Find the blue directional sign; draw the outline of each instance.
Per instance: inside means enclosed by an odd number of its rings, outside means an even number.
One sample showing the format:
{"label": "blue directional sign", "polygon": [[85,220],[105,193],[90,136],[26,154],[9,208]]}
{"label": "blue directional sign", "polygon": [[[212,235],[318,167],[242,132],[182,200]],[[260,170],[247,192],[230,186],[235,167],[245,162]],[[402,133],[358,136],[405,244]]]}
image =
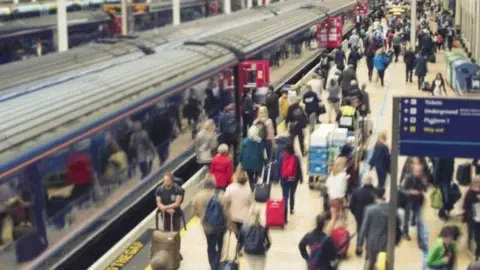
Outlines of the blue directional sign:
{"label": "blue directional sign", "polygon": [[452,98],[422,98],[406,97],[400,99],[399,113],[400,121],[399,151],[400,155],[416,156],[449,157],[480,158],[480,100]]}

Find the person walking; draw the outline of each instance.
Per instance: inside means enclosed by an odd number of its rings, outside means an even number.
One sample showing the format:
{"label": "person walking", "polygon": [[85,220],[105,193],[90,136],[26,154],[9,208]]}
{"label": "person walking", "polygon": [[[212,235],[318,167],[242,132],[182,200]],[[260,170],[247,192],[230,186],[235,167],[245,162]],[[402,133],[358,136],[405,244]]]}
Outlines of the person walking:
{"label": "person walking", "polygon": [[285,220],[287,223],[288,217],[288,203],[290,203],[290,214],[294,214],[295,198],[295,193],[299,182],[302,183],[303,181],[303,176],[301,167],[300,158],[295,154],[294,147],[293,143],[288,143],[285,147],[284,154],[279,157],[278,164],[279,173],[276,175],[280,175],[280,180],[282,188],[282,195],[285,202]]}
{"label": "person walking", "polygon": [[[432,89],[432,95],[435,96],[443,96],[441,95],[447,96],[447,91],[445,86],[445,82],[441,73],[437,73],[437,74],[431,85]],[[442,88],[443,90],[443,95],[442,92]]]}
{"label": "person walking", "polygon": [[265,149],[265,145],[261,139],[257,135],[258,132],[256,126],[251,126],[248,131],[248,136],[242,142],[240,146],[238,159],[242,167],[246,172],[248,176],[250,187],[253,193],[255,184],[263,168],[265,163],[264,154]]}
{"label": "person walking", "polygon": [[275,145],[275,130],[273,122],[269,117],[269,113],[267,107],[263,106],[261,106],[258,110],[258,116],[254,121],[253,123],[256,127],[258,123],[259,124],[261,129],[265,129],[264,130],[259,132],[265,132],[265,137],[262,138],[265,145],[265,149],[267,154],[267,159],[270,159],[272,149]]}
{"label": "person walking", "polygon": [[415,74],[417,77],[418,90],[422,90],[423,86],[423,83],[428,72],[427,60],[426,56],[422,53],[418,55],[415,62]]}
{"label": "person walking", "polygon": [[266,106],[268,110],[268,115],[271,120],[273,125],[274,134],[276,137],[277,133],[277,120],[279,116],[279,98],[278,94],[274,91],[274,88],[271,84],[269,87],[269,92],[266,99]]}
{"label": "person walking", "polygon": [[386,179],[390,171],[390,152],[388,147],[386,144],[387,140],[387,136],[385,132],[383,132],[378,135],[377,139],[372,156],[369,162],[370,170],[375,169],[378,177],[378,188],[384,188],[385,186]]}
{"label": "person walking", "polygon": [[[366,258],[366,270],[374,270],[377,261],[377,257],[380,252],[386,252],[387,248],[388,234],[389,234],[388,221],[389,204],[384,197],[385,189],[380,188],[375,190],[375,197],[376,203],[367,207],[365,211],[362,225],[359,233],[356,251],[357,256],[360,256],[363,252],[363,246],[365,242]],[[400,237],[400,230],[397,226],[396,231],[396,241],[398,245]],[[397,224],[400,224],[400,220],[397,215]]]}
{"label": "person walking", "polygon": [[235,230],[232,225],[228,207],[228,202],[224,196],[224,192],[215,188],[215,181],[213,176],[208,175],[204,181],[204,189],[200,191],[195,197],[193,201],[193,209],[194,215],[198,217],[201,220],[207,242],[207,250],[208,258],[211,269],[217,269],[221,255],[224,235],[227,229]]}
{"label": "person walking", "polygon": [[398,58],[401,52],[401,48],[402,40],[401,34],[398,32],[397,32],[392,39],[392,45],[395,57],[395,62],[398,62]]}
{"label": "person walking", "polygon": [[[363,185],[357,188],[353,191],[350,199],[349,206],[351,212],[355,218],[357,230],[357,232],[361,230],[361,228],[363,221],[366,207],[375,203],[375,188],[372,183],[372,176],[366,176],[363,180]],[[357,243],[358,239],[359,235],[357,235]]]}
{"label": "person walking", "polygon": [[324,215],[321,214],[316,216],[315,228],[310,232],[305,235],[301,240],[299,244],[299,250],[302,257],[306,262],[308,266],[308,270],[316,270],[320,269],[325,270],[332,270],[336,269],[336,258],[337,260],[336,248],[332,240],[324,231],[326,223],[326,219]]}
{"label": "person walking", "polygon": [[328,108],[328,114],[327,116],[329,123],[332,123],[332,111],[334,111],[336,115],[340,114],[340,107],[342,96],[342,90],[335,79],[331,78],[329,82],[327,88],[328,95],[327,100],[329,105]]}
{"label": "person walking", "polygon": [[406,82],[410,82],[411,84],[413,81],[412,79],[413,75],[413,71],[415,67],[415,65],[416,57],[414,52],[410,46],[407,46],[404,56],[404,62],[406,66]]}
{"label": "person walking", "polygon": [[371,83],[373,75],[374,67],[374,63],[375,53],[376,47],[374,42],[372,41],[367,48],[365,53],[366,57],[366,62],[368,70],[368,78]]}
{"label": "person walking", "polygon": [[134,154],[134,164],[138,164],[141,172],[142,179],[146,177],[151,172],[153,161],[157,155],[157,150],[153,144],[147,132],[142,128],[142,124],[137,120],[134,124],[134,131],[130,139],[129,148],[129,152]]}
{"label": "person walking", "polygon": [[458,261],[458,249],[457,242],[460,235],[460,231],[458,227],[454,225],[446,226],[441,230],[439,237],[431,247],[430,247],[427,258],[427,266],[432,269],[452,270],[455,269],[456,262]]}
{"label": "person walking", "polygon": [[469,249],[471,246],[471,241],[474,240],[476,244],[475,255],[476,261],[478,261],[480,257],[480,177],[478,174],[472,181],[470,187],[467,192],[465,196],[463,204],[463,208],[464,212],[462,221],[467,224],[468,239],[467,241]]}
{"label": "person walking", "polygon": [[248,221],[240,230],[238,239],[237,252],[240,252],[243,248],[245,256],[244,257],[251,270],[266,270],[266,255],[272,243],[268,228],[262,225],[260,221],[260,213],[259,209],[252,207],[250,211],[250,216]]}
{"label": "person walking", "polygon": [[247,137],[248,133],[248,128],[253,124],[254,116],[255,104],[252,96],[251,89],[246,89],[243,95],[242,102],[242,117],[243,123],[242,121],[243,131],[243,137]]}
{"label": "person walking", "polygon": [[215,125],[213,120],[209,119],[204,123],[202,128],[195,139],[194,143],[196,155],[196,161],[199,166],[209,166],[213,157],[213,154],[216,149],[218,144],[217,139],[217,135],[215,132]]}
{"label": "person walking", "polygon": [[385,72],[390,62],[390,58],[386,55],[385,50],[384,48],[380,48],[375,57],[374,58],[374,64],[375,68],[377,71],[379,78],[381,82],[381,86],[384,86],[384,80]]}
{"label": "person walking", "polygon": [[237,173],[235,181],[227,187],[225,195],[230,205],[230,213],[232,220],[236,227],[237,233],[237,237],[244,223],[248,221],[249,210],[254,203],[254,199],[250,188],[246,185],[248,181],[248,177],[245,171],[241,171]]}
{"label": "person walking", "polygon": [[294,104],[291,104],[288,110],[287,116],[285,120],[285,124],[289,127],[289,133],[292,143],[297,136],[302,154],[302,155],[306,155],[304,143],[304,129],[307,125],[308,121],[305,113],[303,109],[298,102],[300,101],[297,97]]}
{"label": "person walking", "polygon": [[414,165],[412,170],[412,174],[407,175],[403,182],[403,186],[402,188],[408,197],[407,204],[405,211],[405,215],[403,225],[403,235],[405,240],[409,241],[412,239],[409,235],[409,227],[410,215],[413,211],[412,224],[417,226],[417,242],[421,248],[423,244],[423,239],[421,239],[423,230],[423,225],[422,208],[424,201],[424,193],[427,191],[428,181],[423,174],[423,169],[421,165]]}
{"label": "person walking", "polygon": [[229,156],[229,147],[225,144],[221,144],[217,149],[218,154],[212,159],[210,168],[210,172],[215,178],[216,189],[217,188],[225,191],[228,185],[230,185],[233,174],[233,164],[232,160]]}

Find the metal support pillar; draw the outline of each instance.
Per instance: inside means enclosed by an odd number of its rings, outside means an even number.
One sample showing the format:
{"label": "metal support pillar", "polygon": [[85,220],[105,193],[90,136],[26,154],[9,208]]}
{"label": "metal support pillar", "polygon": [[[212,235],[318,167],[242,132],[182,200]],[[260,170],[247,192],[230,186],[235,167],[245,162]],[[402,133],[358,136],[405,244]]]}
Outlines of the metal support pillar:
{"label": "metal support pillar", "polygon": [[234,155],[234,161],[235,167],[238,163],[238,156],[237,151],[242,139],[241,120],[241,97],[239,92],[238,89],[240,89],[239,72],[239,64],[238,64],[233,68],[234,78],[234,89],[235,111],[235,118],[236,124],[237,138],[236,138],[238,143],[237,145],[237,149],[234,149],[233,153]]}
{"label": "metal support pillar", "polygon": [[253,0],[247,0],[247,8],[252,8],[253,4]]}
{"label": "metal support pillar", "polygon": [[179,25],[181,23],[180,6],[180,0],[172,0],[172,5],[173,21],[173,25]]}
{"label": "metal support pillar", "polygon": [[231,12],[231,0],[224,0],[224,14],[230,14]]}
{"label": "metal support pillar", "polygon": [[411,20],[410,39],[410,44],[412,49],[415,50],[416,46],[416,41],[417,21],[417,0],[411,0]]}
{"label": "metal support pillar", "polygon": [[399,143],[400,109],[400,98],[394,98],[393,102],[393,106],[392,113],[393,111],[392,128],[392,142],[391,157],[390,174],[391,178],[390,181],[390,194],[388,218],[388,226],[387,259],[387,270],[394,270],[396,238],[397,218],[397,187],[398,169]]}
{"label": "metal support pillar", "polygon": [[128,17],[127,4],[127,0],[121,0],[121,34],[125,36],[126,35],[128,34]]}
{"label": "metal support pillar", "polygon": [[69,46],[68,43],[68,30],[67,19],[66,0],[57,0],[57,25],[58,51],[60,52],[67,51]]}
{"label": "metal support pillar", "polygon": [[455,15],[454,13],[455,19],[454,26],[457,27],[459,27],[461,24],[461,17],[462,19],[461,10],[461,0],[456,0],[455,3]]}

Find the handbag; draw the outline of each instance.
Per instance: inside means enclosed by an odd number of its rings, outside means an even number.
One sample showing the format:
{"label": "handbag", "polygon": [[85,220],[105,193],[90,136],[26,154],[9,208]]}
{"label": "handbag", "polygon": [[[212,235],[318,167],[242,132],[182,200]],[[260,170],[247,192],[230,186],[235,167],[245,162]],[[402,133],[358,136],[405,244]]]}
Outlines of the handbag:
{"label": "handbag", "polygon": [[235,255],[232,261],[228,257],[228,253],[230,249],[230,240],[232,236],[232,232],[230,230],[227,242],[226,256],[225,260],[219,263],[217,269],[218,270],[238,270],[239,268],[239,262],[238,264],[237,259],[238,253],[236,247],[235,250]]}

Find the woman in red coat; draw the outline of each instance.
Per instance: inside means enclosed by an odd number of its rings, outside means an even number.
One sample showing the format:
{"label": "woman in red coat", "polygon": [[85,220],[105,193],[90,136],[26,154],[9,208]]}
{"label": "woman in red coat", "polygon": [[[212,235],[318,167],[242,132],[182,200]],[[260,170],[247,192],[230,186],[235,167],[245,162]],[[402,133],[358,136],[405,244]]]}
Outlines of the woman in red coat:
{"label": "woman in red coat", "polygon": [[231,183],[231,181],[233,174],[233,164],[231,159],[229,156],[229,147],[225,144],[221,144],[217,149],[218,154],[211,160],[210,173],[215,177],[216,187],[219,189],[225,190],[227,186]]}

